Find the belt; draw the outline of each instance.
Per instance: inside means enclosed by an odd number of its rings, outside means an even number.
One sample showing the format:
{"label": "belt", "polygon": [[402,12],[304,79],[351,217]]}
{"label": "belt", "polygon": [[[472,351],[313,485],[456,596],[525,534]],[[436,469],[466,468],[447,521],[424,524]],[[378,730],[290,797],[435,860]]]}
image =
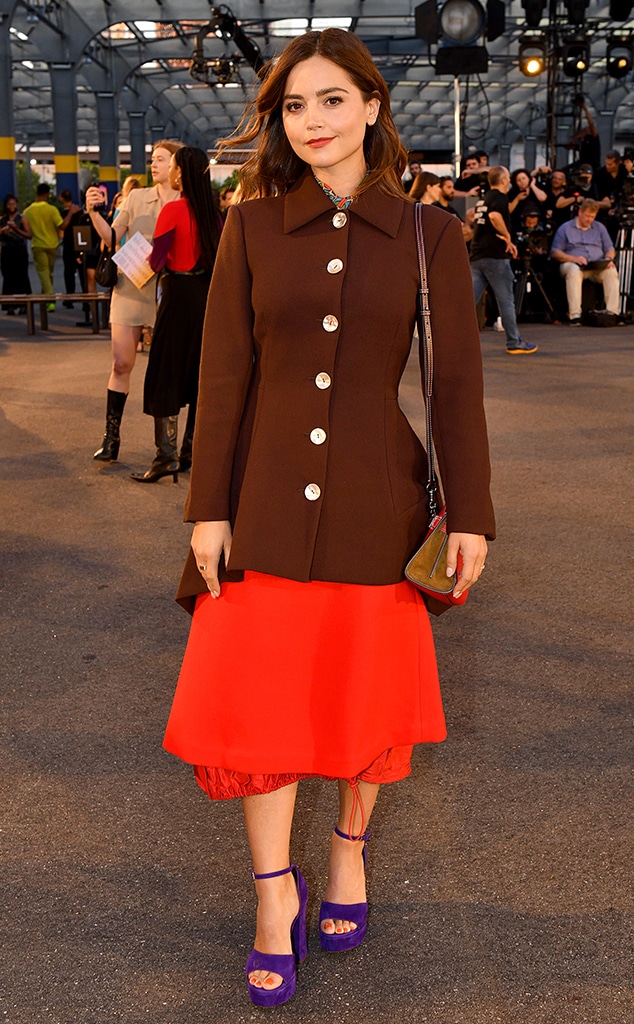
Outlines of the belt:
{"label": "belt", "polygon": [[170,269],[166,269],[164,272],[167,274],[177,276],[201,276],[209,273],[208,269],[202,268],[204,269],[195,269],[188,271],[177,271]]}

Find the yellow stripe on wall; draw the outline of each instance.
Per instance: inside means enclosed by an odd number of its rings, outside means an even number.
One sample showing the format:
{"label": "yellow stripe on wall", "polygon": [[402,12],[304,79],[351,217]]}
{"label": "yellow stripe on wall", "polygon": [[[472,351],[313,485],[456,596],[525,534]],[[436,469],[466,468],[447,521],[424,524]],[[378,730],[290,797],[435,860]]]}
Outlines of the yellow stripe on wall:
{"label": "yellow stripe on wall", "polygon": [[79,159],[76,153],[71,155],[55,155],[55,168],[57,173],[66,173],[75,174],[79,172]]}
{"label": "yellow stripe on wall", "polygon": [[0,137],[0,160],[15,160],[15,141],[14,137]]}
{"label": "yellow stripe on wall", "polygon": [[118,181],[119,177],[118,167],[108,166],[100,166],[99,171],[99,178],[103,181]]}

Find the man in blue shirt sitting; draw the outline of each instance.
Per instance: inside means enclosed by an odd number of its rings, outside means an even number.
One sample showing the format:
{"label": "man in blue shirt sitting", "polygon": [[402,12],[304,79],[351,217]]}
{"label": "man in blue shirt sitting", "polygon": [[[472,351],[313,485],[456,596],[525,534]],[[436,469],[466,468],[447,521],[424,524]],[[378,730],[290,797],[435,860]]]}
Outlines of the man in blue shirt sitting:
{"label": "man in blue shirt sitting", "polygon": [[614,263],[615,251],[613,243],[604,225],[595,220],[600,206],[595,200],[585,199],[581,204],[577,216],[559,227],[553,240],[551,257],[561,264],[560,271],[565,280],[570,326],[581,325],[582,297],[582,285],[585,278],[600,282],[603,286],[606,311],[619,315],[620,309],[620,299],[618,273]]}

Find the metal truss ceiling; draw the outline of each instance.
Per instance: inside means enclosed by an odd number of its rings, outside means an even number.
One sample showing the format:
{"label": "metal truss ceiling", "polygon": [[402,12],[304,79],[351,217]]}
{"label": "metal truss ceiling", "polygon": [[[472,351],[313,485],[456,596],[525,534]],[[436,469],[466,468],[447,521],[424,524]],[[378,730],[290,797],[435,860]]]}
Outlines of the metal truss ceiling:
{"label": "metal truss ceiling", "polygon": [[[193,81],[188,70],[196,33],[211,17],[208,0],[0,0],[0,14],[10,19],[16,144],[47,144],[52,140],[49,64],[70,62],[77,67],[79,147],[96,145],[95,89],[111,87],[118,93],[122,109],[120,142],[127,140],[127,121],[123,111],[133,109],[135,94],[145,105],[149,87],[153,99],[146,110],[159,121],[190,125],[199,141],[212,148],[218,138],[234,129],[254,84],[253,71],[241,60],[234,81],[226,87],[202,85]],[[454,137],[453,83],[450,78],[436,76],[428,46],[414,35],[414,3],[400,0],[312,0],[234,0],[227,5],[267,58],[277,54],[288,40],[276,32],[276,21],[294,19],[351,18],[351,28],[368,46],[389,85],[395,119],[405,143],[411,150],[453,150]],[[545,75],[531,81],[519,72],[517,55],[519,39],[526,27],[524,10],[519,0],[507,4],[506,33],[488,46],[490,71],[480,79],[471,77],[464,121],[464,145],[473,144],[486,149],[531,137],[544,138],[546,116]],[[582,86],[595,114],[617,111],[615,139],[620,144],[634,139],[634,91],[631,77],[617,81],[606,76],[605,40],[610,31],[634,33],[634,21],[609,23],[609,3],[591,0],[586,14],[593,28],[592,64]],[[210,35],[205,42],[206,57],[235,56],[236,46]],[[146,23],[159,23],[161,27],[152,31]],[[570,97],[578,86],[569,82]]]}

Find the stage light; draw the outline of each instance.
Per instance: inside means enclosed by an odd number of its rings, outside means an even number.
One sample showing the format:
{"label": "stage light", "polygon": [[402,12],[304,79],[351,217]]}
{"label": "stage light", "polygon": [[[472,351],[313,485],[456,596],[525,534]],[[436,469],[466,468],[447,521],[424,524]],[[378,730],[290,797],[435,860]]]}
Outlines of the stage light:
{"label": "stage light", "polygon": [[429,43],[439,42],[435,64],[437,73],[457,75],[487,72],[488,54],[485,46],[480,43],[484,35],[491,42],[503,34],[505,26],[504,0],[487,0],[486,7],[478,0],[446,0],[440,7],[435,0],[427,0],[414,10],[416,35]]}
{"label": "stage light", "polygon": [[585,13],[589,3],[589,0],[565,0],[565,6],[571,23],[577,25],[583,25],[585,18]]}
{"label": "stage light", "polygon": [[440,28],[443,39],[447,45],[462,46],[472,45],[483,35],[486,22],[485,12],[478,0],[446,0],[440,12]]}
{"label": "stage light", "polygon": [[613,37],[608,38],[608,44],[606,53],[607,63],[607,71],[609,76],[616,79],[620,79],[626,77],[632,70],[634,63],[634,49],[631,37]]}
{"label": "stage light", "polygon": [[526,14],[526,22],[529,27],[537,27],[539,24],[546,5],[546,0],[522,0],[522,5]]}
{"label": "stage light", "polygon": [[609,10],[610,18],[619,21],[627,20],[630,16],[634,3],[630,0],[611,0]]}
{"label": "stage light", "polygon": [[546,37],[540,34],[532,37],[527,35],[520,40],[519,57],[519,66],[522,73],[528,77],[535,77],[543,72],[546,66]]}
{"label": "stage light", "polygon": [[564,74],[570,77],[578,77],[582,75],[587,71],[590,60],[590,47],[586,37],[581,37],[576,39],[571,39],[564,43],[562,54]]}

